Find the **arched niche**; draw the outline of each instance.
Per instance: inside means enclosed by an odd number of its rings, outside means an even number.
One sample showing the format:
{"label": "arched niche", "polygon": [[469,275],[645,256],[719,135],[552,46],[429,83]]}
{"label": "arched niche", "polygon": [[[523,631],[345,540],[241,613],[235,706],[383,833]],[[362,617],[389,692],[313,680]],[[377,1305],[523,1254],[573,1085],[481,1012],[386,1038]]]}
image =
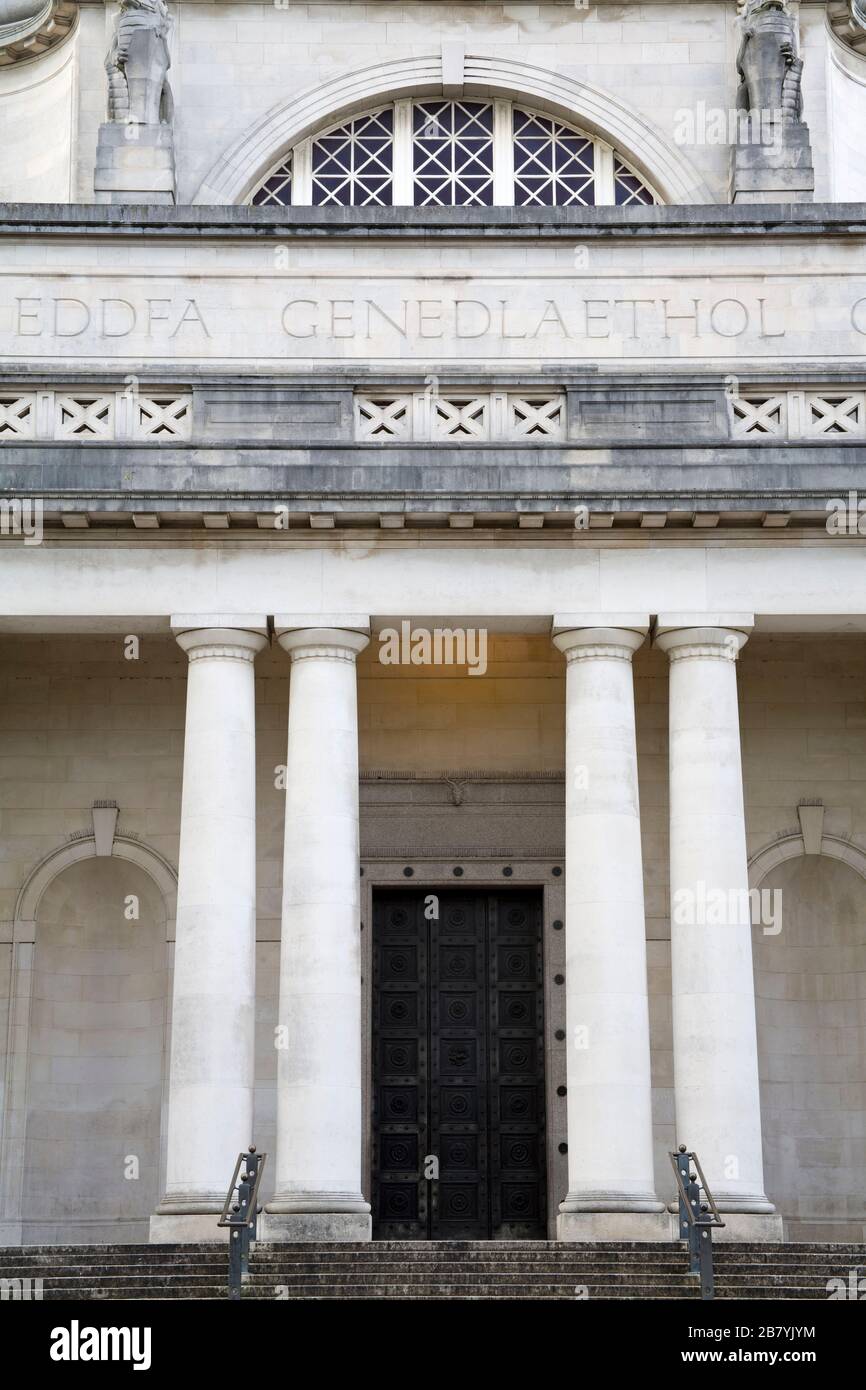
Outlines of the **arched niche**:
{"label": "arched niche", "polygon": [[49,854],[30,872],[18,896],[13,932],[12,1015],[4,1100],[0,1178],[0,1244],[147,1241],[148,1221],[159,1195],[168,1032],[170,944],[174,934],[176,875],[166,859],[133,836],[115,835],[108,854],[93,835],[77,835]]}
{"label": "arched niche", "polygon": [[786,1239],[808,1241],[862,1241],[866,1235],[866,1105],[864,1099],[863,1009],[866,998],[866,851],[836,836],[822,836],[820,853],[807,853],[802,836],[790,833],[762,850],[750,861],[751,886],[776,896],[767,902],[767,920],[781,911],[780,924],[752,928],[766,1189],[784,1218]]}

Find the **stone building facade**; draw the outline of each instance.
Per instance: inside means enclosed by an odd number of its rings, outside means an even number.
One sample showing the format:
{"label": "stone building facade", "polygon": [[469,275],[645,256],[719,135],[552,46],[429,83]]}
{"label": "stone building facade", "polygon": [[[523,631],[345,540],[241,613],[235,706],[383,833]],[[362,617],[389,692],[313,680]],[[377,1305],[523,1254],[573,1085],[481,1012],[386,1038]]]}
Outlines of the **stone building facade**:
{"label": "stone building facade", "polygon": [[0,1243],[211,1239],[236,1155],[252,1141],[267,1152],[264,1229],[272,1239],[672,1239],[670,1149],[696,1150],[733,1239],[864,1240],[866,1228],[866,522],[858,493],[866,460],[866,29],[856,3],[715,0],[227,3],[0,0],[0,1126]]}

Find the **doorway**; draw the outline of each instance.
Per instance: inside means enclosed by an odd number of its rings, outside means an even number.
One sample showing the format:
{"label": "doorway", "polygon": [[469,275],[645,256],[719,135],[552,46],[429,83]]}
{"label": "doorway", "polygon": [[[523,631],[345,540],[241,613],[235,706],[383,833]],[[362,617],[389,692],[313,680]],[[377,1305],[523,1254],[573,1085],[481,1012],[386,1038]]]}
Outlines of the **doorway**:
{"label": "doorway", "polygon": [[541,1239],[546,1237],[546,1184],[542,930],[543,895],[540,889],[488,890],[417,888],[374,892],[373,933],[373,1238],[414,1240]]}

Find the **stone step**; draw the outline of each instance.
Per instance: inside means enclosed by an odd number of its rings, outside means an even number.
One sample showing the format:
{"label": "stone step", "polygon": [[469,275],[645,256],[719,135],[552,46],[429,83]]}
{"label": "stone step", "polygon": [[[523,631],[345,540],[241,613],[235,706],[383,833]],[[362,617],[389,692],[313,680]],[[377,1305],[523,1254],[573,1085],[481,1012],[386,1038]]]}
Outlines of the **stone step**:
{"label": "stone step", "polygon": [[[535,1273],[491,1271],[483,1275],[447,1271],[433,1277],[408,1271],[390,1271],[386,1273],[356,1277],[309,1273],[271,1277],[251,1270],[250,1283],[258,1285],[279,1283],[289,1287],[308,1283],[340,1288],[350,1288],[360,1284],[373,1286],[402,1280],[414,1284],[436,1284],[444,1281],[456,1283],[477,1283],[494,1280],[511,1283],[531,1283],[553,1280],[571,1283],[617,1282],[622,1284],[663,1282],[668,1285],[697,1282],[697,1276],[684,1272],[670,1275],[662,1282],[643,1270],[628,1273],[611,1270],[600,1273],[581,1272],[569,1273],[553,1269]],[[808,1272],[802,1275],[770,1275],[735,1277],[717,1276],[717,1282],[728,1287],[744,1287],[773,1284],[787,1286],[793,1283],[824,1289],[826,1282],[825,1278]]]}
{"label": "stone step", "polygon": [[[575,1301],[574,1292],[555,1286],[502,1286],[484,1283],[473,1292],[439,1283],[429,1287],[418,1286],[408,1290],[404,1283],[370,1289],[360,1286],[350,1290],[315,1289],[299,1285],[284,1301],[315,1300],[379,1300],[414,1300],[421,1301],[450,1300],[564,1300]],[[207,1286],[175,1285],[155,1291],[150,1285],[139,1289],[119,1290],[109,1298],[103,1290],[75,1290],[76,1301],[139,1302],[185,1300],[226,1302],[228,1297],[226,1284]],[[626,1291],[618,1284],[587,1284],[588,1296],[592,1300],[658,1300],[699,1301],[699,1290],[668,1290],[656,1283],[628,1287]],[[809,1290],[792,1284],[788,1289],[773,1286],[731,1291],[717,1288],[716,1297],[777,1302],[783,1300],[826,1301],[826,1292]],[[45,1301],[70,1301],[70,1290],[45,1290]],[[257,1301],[272,1301],[272,1294],[246,1289],[242,1296]]]}
{"label": "stone step", "polygon": [[[684,1255],[686,1245],[649,1245],[621,1250],[606,1246],[576,1244],[550,1244],[527,1250],[492,1242],[470,1249],[445,1243],[426,1243],[402,1247],[372,1243],[356,1250],[341,1243],[331,1245],[323,1250],[309,1244],[255,1245],[257,1257],[264,1259],[304,1256],[316,1260],[327,1258],[350,1260],[371,1259],[459,1258],[468,1260],[494,1257],[498,1259],[580,1258],[585,1257],[675,1259]],[[213,1245],[202,1247],[185,1246],[175,1249],[157,1244],[138,1251],[119,1245],[86,1249],[72,1246],[45,1251],[25,1246],[13,1247],[0,1251],[0,1261],[23,1258],[52,1262],[62,1259],[79,1263],[118,1257],[131,1262],[156,1258],[217,1260],[226,1256],[227,1246]],[[795,1258],[824,1259],[844,1257],[866,1258],[866,1246],[830,1246],[810,1251],[783,1245],[752,1248],[714,1243],[714,1251],[720,1259],[788,1259]]]}
{"label": "stone step", "polygon": [[[434,1262],[390,1261],[367,1265],[362,1269],[355,1268],[349,1263],[337,1265],[318,1261],[259,1261],[252,1253],[251,1268],[263,1274],[301,1274],[314,1271],[328,1277],[361,1278],[389,1272],[414,1272],[421,1276],[436,1276],[442,1273],[460,1272],[479,1277],[496,1270],[511,1275],[561,1269],[566,1275],[578,1270],[609,1271],[637,1271],[665,1276],[688,1270],[685,1257],[673,1265],[657,1265],[651,1262],[617,1260],[586,1262],[550,1260],[530,1263],[486,1261],[480,1262],[438,1260]],[[5,1273],[12,1277],[23,1275],[92,1278],[105,1276],[148,1277],[151,1273],[217,1275],[228,1269],[228,1260],[212,1265],[201,1263],[178,1265],[171,1262],[155,1262],[151,1265],[93,1265],[85,1268],[71,1264],[32,1267],[24,1263],[6,1267]],[[796,1264],[786,1268],[799,1269],[810,1266]]]}
{"label": "stone step", "polygon": [[[642,1268],[664,1274],[682,1268],[686,1257],[683,1251],[670,1258],[611,1256],[600,1253],[534,1257],[530,1259],[486,1257],[448,1259],[441,1255],[398,1260],[390,1257],[361,1262],[336,1256],[318,1258],[262,1256],[255,1251],[252,1258],[256,1268],[264,1271],[318,1269],[337,1275],[342,1272],[356,1275],[362,1270],[412,1269],[435,1271],[460,1268],[465,1270],[561,1268],[565,1269]],[[162,1256],[132,1261],[122,1258],[81,1261],[65,1258],[61,1261],[31,1260],[19,1252],[17,1258],[0,1262],[0,1277],[44,1274],[175,1271],[219,1272],[227,1267],[227,1255],[210,1260],[200,1257]],[[765,1271],[834,1270],[866,1267],[866,1253],[842,1254],[811,1260],[795,1257],[756,1255],[743,1258],[715,1253],[715,1260],[718,1271],[744,1273]]]}
{"label": "stone step", "polygon": [[[269,1277],[300,1277],[311,1272],[335,1280],[412,1272],[419,1277],[435,1277],[449,1273],[461,1273],[478,1277],[497,1272],[510,1276],[558,1271],[565,1275],[640,1272],[648,1277],[672,1277],[687,1270],[685,1256],[670,1264],[647,1260],[607,1259],[603,1258],[566,1260],[548,1259],[529,1262],[487,1260],[379,1261],[360,1268],[351,1262],[295,1260],[262,1260],[254,1253],[250,1262],[254,1272]],[[112,1277],[145,1278],[160,1276],[223,1277],[229,1263],[224,1259],[217,1262],[158,1260],[133,1264],[121,1262],[83,1266],[72,1263],[33,1266],[24,1260],[0,1267],[0,1277],[37,1277],[92,1279]],[[820,1262],[755,1260],[743,1262],[716,1261],[718,1277],[743,1278],[802,1276],[811,1273],[817,1278],[851,1269],[866,1269],[866,1262],[859,1264],[836,1259]]]}
{"label": "stone step", "polygon": [[[391,1242],[355,1244],[260,1244],[255,1247],[243,1297],[257,1299],[449,1300],[530,1300],[579,1298],[585,1287],[592,1299],[700,1299],[698,1279],[687,1272],[687,1253],[683,1244],[631,1243],[580,1245],[551,1242]],[[7,1248],[0,1251],[0,1278],[43,1278],[43,1297],[50,1300],[227,1300],[227,1249],[223,1243],[202,1243],[195,1245],[105,1245]],[[838,1244],[769,1246],[754,1243],[715,1246],[717,1297],[754,1300],[827,1299],[827,1280],[848,1277],[850,1269],[866,1270],[866,1245]]]}
{"label": "stone step", "polygon": [[[695,1276],[684,1274],[672,1276],[662,1281],[642,1274],[607,1274],[601,1277],[564,1276],[558,1271],[547,1271],[542,1274],[528,1276],[519,1274],[509,1276],[494,1272],[484,1277],[453,1274],[434,1279],[406,1272],[360,1278],[332,1279],[325,1275],[307,1275],[276,1279],[252,1274],[247,1287],[270,1297],[278,1287],[293,1291],[307,1288],[348,1294],[363,1290],[379,1290],[399,1284],[416,1289],[443,1287],[473,1289],[496,1285],[526,1290],[553,1284],[572,1295],[577,1286],[596,1287],[606,1285],[625,1291],[644,1286],[663,1287],[672,1293],[677,1290],[694,1291],[698,1282]],[[50,1279],[45,1282],[44,1292],[73,1294],[86,1290],[92,1295],[100,1291],[117,1295],[120,1291],[147,1290],[172,1290],[182,1286],[191,1289],[226,1288],[226,1278],[166,1275],[149,1278]],[[757,1279],[716,1279],[719,1291],[748,1291],[763,1288],[788,1289],[793,1287],[822,1296],[826,1296],[826,1281],[809,1277],[794,1279],[782,1276]]]}
{"label": "stone step", "polygon": [[32,1264],[24,1260],[0,1264],[0,1275],[20,1273],[87,1273],[101,1271],[139,1271],[144,1273],[153,1269],[176,1270],[182,1269],[215,1272],[227,1268],[229,1259],[225,1256],[217,1261],[206,1261],[201,1258],[189,1261],[161,1260],[128,1262],[122,1260],[82,1264],[67,1260],[61,1262]]}
{"label": "stone step", "polygon": [[[644,1255],[633,1259],[625,1255],[608,1255],[601,1252],[584,1255],[539,1255],[531,1259],[487,1257],[468,1258],[464,1255],[456,1255],[451,1260],[440,1254],[430,1258],[400,1259],[389,1257],[364,1262],[335,1256],[310,1259],[299,1256],[261,1255],[255,1250],[252,1259],[260,1269],[289,1268],[299,1265],[330,1269],[433,1268],[452,1268],[463,1264],[468,1270],[485,1267],[529,1269],[548,1265],[577,1266],[591,1265],[636,1266],[657,1269],[680,1269],[687,1260],[687,1252],[681,1251],[669,1259]],[[819,1258],[756,1255],[743,1259],[725,1259],[716,1254],[716,1265],[725,1269],[793,1268],[834,1269],[841,1265],[858,1264],[857,1259],[842,1255],[823,1255]],[[866,1264],[866,1255],[861,1255],[859,1264]]]}
{"label": "stone step", "polygon": [[[623,1253],[665,1255],[680,1255],[685,1247],[677,1242],[623,1242],[575,1244],[570,1242],[534,1241],[375,1241],[359,1243],[286,1242],[275,1243],[259,1242],[255,1249],[258,1255],[303,1253],[311,1256],[336,1255],[377,1257],[382,1251],[398,1254],[437,1252],[447,1254],[472,1253],[527,1256],[535,1252],[549,1254],[568,1254],[580,1252],[612,1254]],[[215,1258],[226,1252],[225,1242],[211,1242],[164,1244],[77,1244],[57,1246],[32,1245],[0,1247],[0,1259],[25,1255],[54,1260],[66,1255],[80,1261],[88,1256],[105,1257],[112,1254],[151,1257],[156,1253],[163,1255],[202,1255]],[[749,1254],[774,1255],[806,1254],[810,1257],[823,1253],[837,1255],[851,1253],[866,1259],[866,1244],[849,1242],[812,1244],[790,1243],[769,1246],[765,1243],[715,1241],[714,1248],[720,1256]]]}

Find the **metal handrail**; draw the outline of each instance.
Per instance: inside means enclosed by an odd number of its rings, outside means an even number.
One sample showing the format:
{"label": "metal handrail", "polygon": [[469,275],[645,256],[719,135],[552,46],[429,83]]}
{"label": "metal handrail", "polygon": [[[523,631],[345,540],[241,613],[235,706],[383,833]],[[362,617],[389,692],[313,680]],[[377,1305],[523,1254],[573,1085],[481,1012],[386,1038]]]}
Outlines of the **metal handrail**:
{"label": "metal handrail", "polygon": [[248,1277],[250,1244],[257,1239],[257,1217],[263,1209],[256,1204],[267,1157],[266,1153],[258,1154],[254,1145],[247,1152],[239,1154],[218,1223],[219,1227],[229,1227],[229,1255],[228,1298],[233,1301],[240,1300],[242,1283]]}
{"label": "metal handrail", "polygon": [[[676,1178],[679,1201],[679,1238],[689,1240],[690,1272],[699,1276],[702,1300],[714,1299],[714,1279],[712,1237],[712,1229],[725,1227],[697,1156],[681,1144],[677,1152],[669,1154]],[[707,1200],[703,1202],[699,1199],[702,1191]]]}

